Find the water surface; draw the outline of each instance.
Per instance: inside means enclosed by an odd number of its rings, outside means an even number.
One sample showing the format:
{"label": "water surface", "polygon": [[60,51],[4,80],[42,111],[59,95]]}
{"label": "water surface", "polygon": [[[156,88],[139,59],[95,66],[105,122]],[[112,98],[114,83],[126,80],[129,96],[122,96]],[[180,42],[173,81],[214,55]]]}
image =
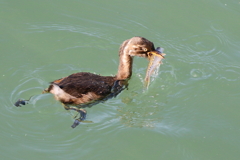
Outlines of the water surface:
{"label": "water surface", "polygon": [[[63,1],[50,0],[34,1],[0,0],[0,40],[1,48],[0,70],[1,132],[1,159],[114,159],[166,159],[170,160],[183,159],[198,160],[207,159],[212,160],[239,159],[240,139],[239,97],[240,63],[240,34],[239,30],[240,8],[240,1],[234,0],[225,1],[221,0],[195,1],[188,0],[178,1],[158,1],[154,0],[144,1],[83,1],[79,0]],[[81,71],[87,71],[104,75],[112,75],[116,73],[118,64],[118,48],[123,41],[134,36],[143,36],[155,43],[155,47],[163,47],[167,55],[156,78],[147,91],[143,89],[143,84],[147,63],[145,59],[135,58],[132,78],[130,82],[129,90],[125,90],[116,98],[88,109],[87,119],[94,122],[81,124],[76,129],[71,129],[74,113],[68,112],[49,94],[40,94],[50,81]],[[20,98],[28,98],[35,95],[28,106],[17,108],[12,104]]]}

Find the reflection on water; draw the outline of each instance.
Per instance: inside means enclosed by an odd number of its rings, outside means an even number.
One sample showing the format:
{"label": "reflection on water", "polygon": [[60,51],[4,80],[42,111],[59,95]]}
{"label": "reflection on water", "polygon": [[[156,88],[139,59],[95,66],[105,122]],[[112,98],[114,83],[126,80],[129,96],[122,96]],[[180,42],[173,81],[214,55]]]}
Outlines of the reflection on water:
{"label": "reflection on water", "polygon": [[[161,123],[161,119],[163,119],[158,115],[161,111],[165,105],[164,103],[159,103],[154,96],[148,98],[150,99],[145,103],[141,101],[137,102],[140,99],[131,95],[131,99],[136,99],[133,101],[129,102],[129,97],[121,99],[127,105],[123,107],[121,107],[119,106],[117,110],[119,112],[118,114],[122,123],[127,126],[130,127],[140,127],[155,128],[155,126],[157,123]],[[157,98],[160,95],[156,95]]]}

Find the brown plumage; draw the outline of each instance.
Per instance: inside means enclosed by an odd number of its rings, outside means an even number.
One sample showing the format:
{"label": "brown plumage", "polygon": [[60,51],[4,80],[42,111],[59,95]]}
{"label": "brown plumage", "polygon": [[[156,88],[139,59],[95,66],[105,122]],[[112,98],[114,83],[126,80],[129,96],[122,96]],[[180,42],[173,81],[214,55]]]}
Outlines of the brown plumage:
{"label": "brown plumage", "polygon": [[[47,90],[47,92],[54,94],[56,99],[62,102],[63,104],[68,105],[72,105],[83,108],[83,107],[87,107],[92,106],[92,103],[97,101],[100,102],[100,100],[105,100],[106,97],[111,98],[115,95],[114,92],[121,90],[123,86],[120,82],[124,82],[122,81],[117,81],[116,77],[106,76],[102,76],[86,72],[79,72],[81,73],[76,73],[64,78],[62,78],[58,80],[53,81]],[[114,85],[115,81],[117,83]],[[112,87],[115,86],[114,88]]]}
{"label": "brown plumage", "polygon": [[69,109],[77,111],[81,114],[80,118],[75,120],[74,124],[72,126],[73,128],[77,126],[80,122],[84,120],[86,116],[86,111],[81,108],[93,106],[95,104],[116,96],[119,93],[125,88],[127,87],[128,83],[127,83],[130,78],[132,74],[132,68],[133,56],[145,57],[146,58],[156,51],[153,43],[146,39],[142,37],[134,37],[125,41],[124,41],[119,50],[119,64],[118,71],[116,76],[102,76],[90,73],[84,72],[76,73],[64,78],[53,81],[50,85],[45,91],[54,94],[55,98],[64,104],[65,109]]}

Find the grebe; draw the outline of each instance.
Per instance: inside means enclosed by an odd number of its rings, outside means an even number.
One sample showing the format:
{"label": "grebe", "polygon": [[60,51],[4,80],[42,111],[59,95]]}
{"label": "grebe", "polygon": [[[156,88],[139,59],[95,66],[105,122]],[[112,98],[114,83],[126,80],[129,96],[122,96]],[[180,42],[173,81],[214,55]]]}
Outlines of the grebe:
{"label": "grebe", "polygon": [[149,59],[150,61],[149,65],[151,65],[151,60],[153,56],[163,59],[165,54],[160,52],[154,48],[154,44],[150,41],[142,37],[134,37],[124,41],[120,47],[119,52],[119,64],[118,71],[116,76],[102,76],[86,72],[82,72],[73,74],[67,77],[62,78],[54,81],[50,83],[49,87],[42,92],[45,93],[51,93],[54,95],[55,99],[61,102],[66,110],[74,110],[80,113],[80,117],[76,119],[71,127],[75,128],[80,122],[85,120],[87,112],[83,108],[92,106],[98,103],[106,101],[108,99],[116,96],[123,90],[128,87],[128,81],[132,74],[132,68],[133,56],[144,57]]}

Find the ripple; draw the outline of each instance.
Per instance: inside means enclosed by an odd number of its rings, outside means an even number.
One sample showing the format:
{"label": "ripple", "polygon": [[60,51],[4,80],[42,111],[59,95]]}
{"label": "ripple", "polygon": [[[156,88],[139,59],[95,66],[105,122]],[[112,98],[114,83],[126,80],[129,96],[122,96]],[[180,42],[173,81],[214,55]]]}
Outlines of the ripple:
{"label": "ripple", "polygon": [[[107,29],[105,30],[106,32],[103,31],[93,25],[89,26],[64,23],[29,23],[25,24],[28,25],[27,30],[24,32],[28,34],[37,33],[48,33],[52,31],[61,31],[62,35],[64,32],[77,33],[88,36],[109,41],[110,43],[114,43],[115,38],[110,35],[107,34]],[[73,46],[76,47],[93,47],[93,45],[85,44],[82,41],[79,45],[81,46]],[[106,25],[106,26],[111,28],[111,29],[115,28],[119,29],[123,29],[124,28],[119,28],[116,26],[110,24],[106,24],[102,23],[102,25]],[[89,21],[92,23],[99,23],[101,22],[93,21]],[[78,18],[67,15],[64,16],[68,16],[72,18]],[[83,19],[79,18],[83,21],[87,21],[87,19]],[[58,40],[62,40],[62,38],[61,38]]]}
{"label": "ripple", "polygon": [[186,50],[192,53],[194,53],[203,56],[215,56],[221,53],[216,47],[222,45],[223,42],[222,42],[221,38],[215,35],[211,34],[204,34],[202,35],[196,35],[188,38],[183,41],[183,42],[188,44],[188,47],[187,45]]}
{"label": "ripple", "polygon": [[240,71],[240,66],[228,66],[224,67],[224,75],[223,73],[219,74],[219,76],[215,79],[220,79],[220,80],[222,79],[230,82],[231,81],[239,81],[240,79],[240,74],[239,69]]}
{"label": "ripple", "polygon": [[191,75],[193,79],[198,80],[206,79],[210,77],[212,74],[210,73],[205,73],[203,70],[199,69],[193,69],[190,71],[190,75]]}
{"label": "ripple", "polygon": [[[49,85],[49,81],[55,79],[53,78],[46,78],[52,75],[60,75],[59,77],[65,76],[69,74],[80,70],[77,68],[71,65],[63,65],[51,64],[49,65],[45,65],[35,69],[34,70],[26,68],[28,66],[23,66],[16,70],[12,69],[8,72],[11,72],[11,78],[19,77],[21,77],[20,79],[18,78],[16,82],[13,84],[17,84],[12,90],[10,93],[9,98],[10,103],[6,105],[9,106],[13,106],[11,107],[6,107],[7,110],[11,112],[15,112],[15,109],[14,104],[18,99],[22,99],[27,100],[31,97],[32,97],[29,103],[34,107],[36,107],[37,103],[41,103],[41,100],[47,99],[48,98],[47,94],[41,94],[43,90],[44,89]],[[28,110],[28,112],[26,113],[32,112],[36,112],[36,108],[32,110]],[[48,104],[42,104],[42,106],[46,106]],[[21,108],[21,110],[26,107],[28,106],[25,106]],[[20,114],[24,114],[23,112]]]}

